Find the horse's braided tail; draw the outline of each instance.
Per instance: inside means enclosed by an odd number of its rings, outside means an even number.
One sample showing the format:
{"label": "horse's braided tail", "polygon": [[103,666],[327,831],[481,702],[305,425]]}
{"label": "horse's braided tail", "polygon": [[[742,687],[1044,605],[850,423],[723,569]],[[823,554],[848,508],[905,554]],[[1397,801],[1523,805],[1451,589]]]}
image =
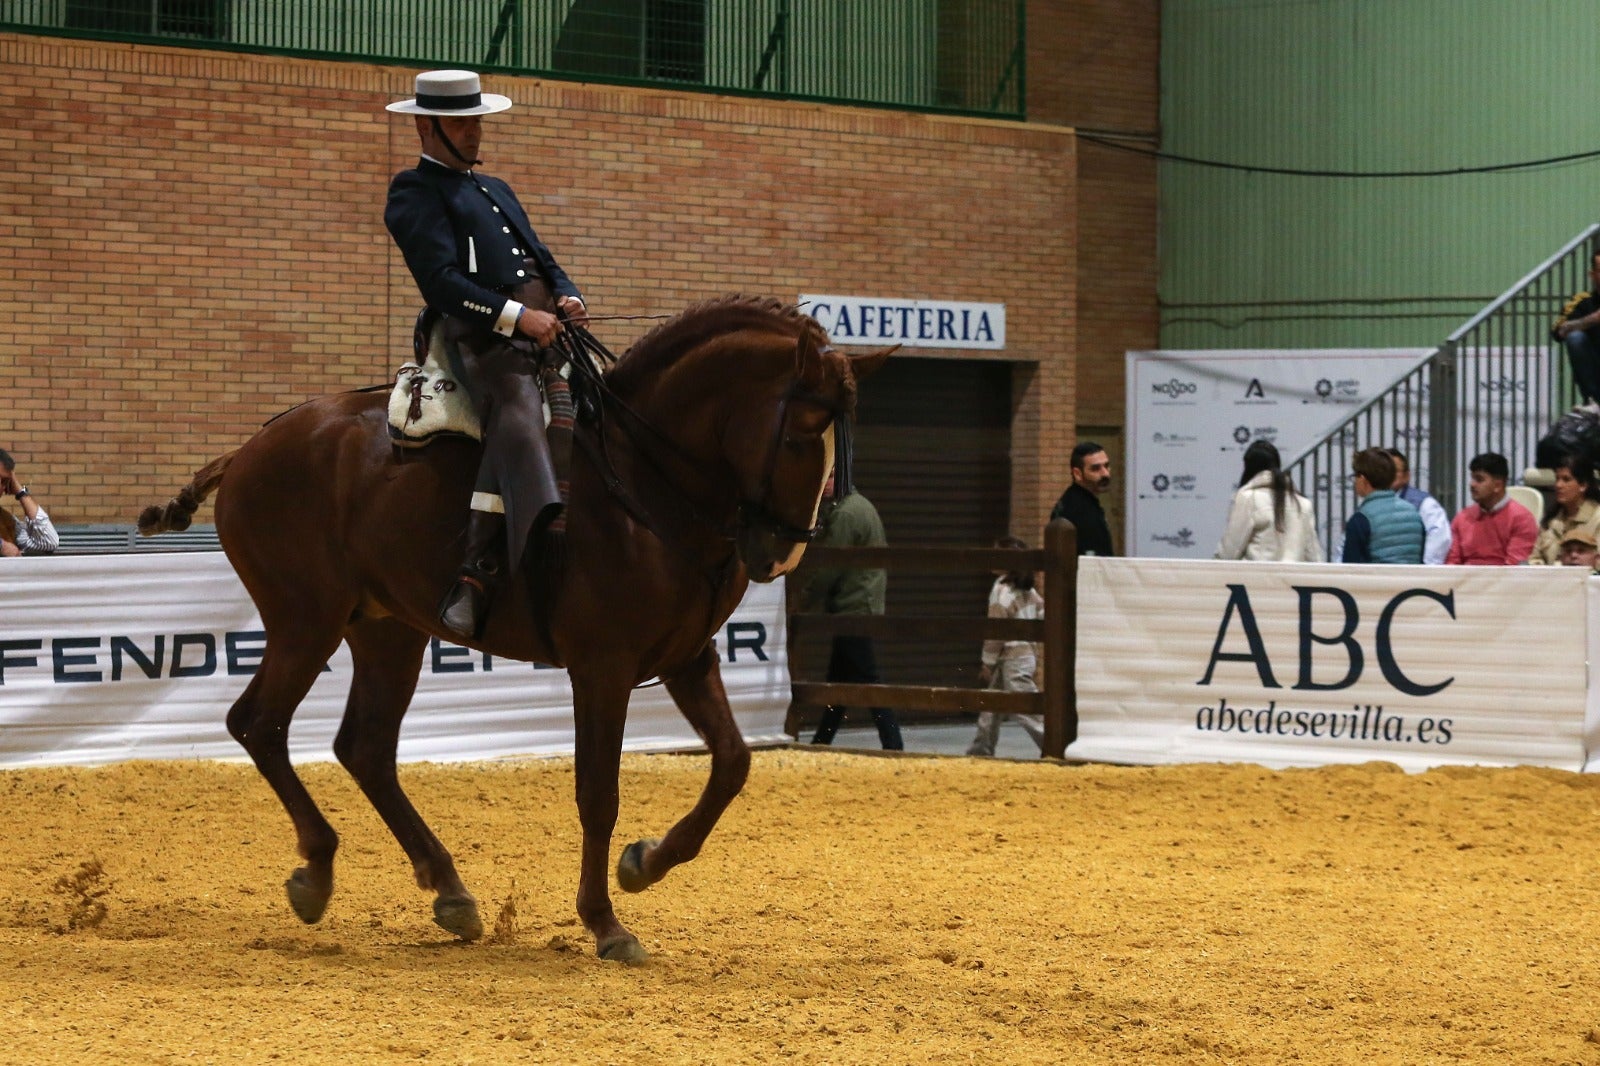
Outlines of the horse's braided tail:
{"label": "horse's braided tail", "polygon": [[238,454],[234,451],[217,458],[199,470],[189,484],[164,505],[158,504],[146,507],[139,515],[138,530],[141,535],[149,536],[170,531],[183,531],[189,527],[193,515],[220,483],[227,467]]}

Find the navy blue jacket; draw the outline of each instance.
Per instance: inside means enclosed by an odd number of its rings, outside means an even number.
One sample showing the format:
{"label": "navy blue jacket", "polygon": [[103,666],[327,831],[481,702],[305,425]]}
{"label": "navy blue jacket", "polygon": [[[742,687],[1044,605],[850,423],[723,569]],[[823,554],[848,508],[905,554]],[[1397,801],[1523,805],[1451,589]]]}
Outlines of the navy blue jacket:
{"label": "navy blue jacket", "polygon": [[523,260],[533,258],[554,296],[582,296],[539,239],[527,215],[509,186],[495,177],[459,172],[424,158],[416,168],[400,172],[391,181],[384,217],[386,226],[399,247],[426,303],[436,311],[492,329],[502,312],[511,289],[531,279]]}

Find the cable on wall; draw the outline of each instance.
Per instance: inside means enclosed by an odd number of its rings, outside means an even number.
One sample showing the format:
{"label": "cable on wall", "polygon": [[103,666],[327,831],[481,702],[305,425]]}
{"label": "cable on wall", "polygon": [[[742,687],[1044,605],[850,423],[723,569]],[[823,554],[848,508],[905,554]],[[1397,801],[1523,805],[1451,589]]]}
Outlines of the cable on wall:
{"label": "cable on wall", "polygon": [[1600,158],[1600,149],[1527,161],[1480,166],[1433,170],[1345,171],[1261,166],[1206,159],[1147,148],[1081,132],[1078,139],[1105,147],[1166,161],[1242,172],[1294,176],[1356,179],[1363,178],[1414,178],[1514,172]]}

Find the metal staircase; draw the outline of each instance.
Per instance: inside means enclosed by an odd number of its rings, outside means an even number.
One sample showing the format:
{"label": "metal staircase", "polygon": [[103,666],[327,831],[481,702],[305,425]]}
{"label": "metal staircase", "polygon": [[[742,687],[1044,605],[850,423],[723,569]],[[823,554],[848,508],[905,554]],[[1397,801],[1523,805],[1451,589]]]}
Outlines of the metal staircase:
{"label": "metal staircase", "polygon": [[1486,451],[1507,456],[1515,479],[1532,462],[1536,442],[1575,399],[1562,352],[1549,338],[1550,327],[1569,295],[1588,288],[1587,272],[1600,222],[1588,227],[1457,330],[1438,347],[1322,439],[1285,463],[1296,487],[1312,501],[1330,559],[1341,541],[1344,524],[1357,505],[1350,483],[1350,460],[1356,451],[1373,446],[1398,448],[1410,458],[1413,483],[1429,491],[1452,516],[1462,503],[1469,459]]}

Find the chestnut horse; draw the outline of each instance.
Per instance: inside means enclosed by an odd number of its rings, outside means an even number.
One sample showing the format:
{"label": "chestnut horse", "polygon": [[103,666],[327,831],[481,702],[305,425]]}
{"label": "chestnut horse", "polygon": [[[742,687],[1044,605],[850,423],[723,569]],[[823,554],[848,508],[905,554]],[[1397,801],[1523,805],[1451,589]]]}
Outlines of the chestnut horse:
{"label": "chestnut horse", "polygon": [[[598,427],[579,425],[564,534],[554,548],[531,548],[520,578],[499,591],[481,639],[469,645],[497,656],[567,667],[574,700],[576,792],[583,839],[576,908],[604,960],[639,961],[646,952],[613,912],[607,876],[625,718],[632,688],[657,676],[712,753],[709,779],[696,804],[659,840],[640,840],[623,850],[615,870],[622,890],[641,891],[696,854],[746,779],[750,755],[731,715],[711,640],[740,601],[750,579],[767,582],[792,569],[805,549],[833,458],[832,422],[852,411],[856,381],[881,365],[889,352],[846,356],[831,349],[816,322],[773,301],[729,299],[695,307],[644,336],[605,374]],[[354,677],[333,749],[411,859],[419,887],[435,892],[435,921],[466,941],[483,933],[477,906],[447,852],[401,789],[395,766],[398,737],[430,637],[459,640],[439,627],[434,614],[457,569],[480,446],[462,439],[438,441],[419,452],[401,453],[389,442],[385,394],[351,393],[314,400],[271,421],[242,447],[204,467],[176,499],[140,515],[145,534],[179,528],[214,489],[219,540],[260,613],[267,637],[258,670],[227,716],[227,725],[281,800],[294,824],[302,865],[285,883],[291,905],[303,922],[318,922],[332,894],[337,835],[302,784],[288,757],[287,733],[293,713],[342,639],[350,646]]]}

